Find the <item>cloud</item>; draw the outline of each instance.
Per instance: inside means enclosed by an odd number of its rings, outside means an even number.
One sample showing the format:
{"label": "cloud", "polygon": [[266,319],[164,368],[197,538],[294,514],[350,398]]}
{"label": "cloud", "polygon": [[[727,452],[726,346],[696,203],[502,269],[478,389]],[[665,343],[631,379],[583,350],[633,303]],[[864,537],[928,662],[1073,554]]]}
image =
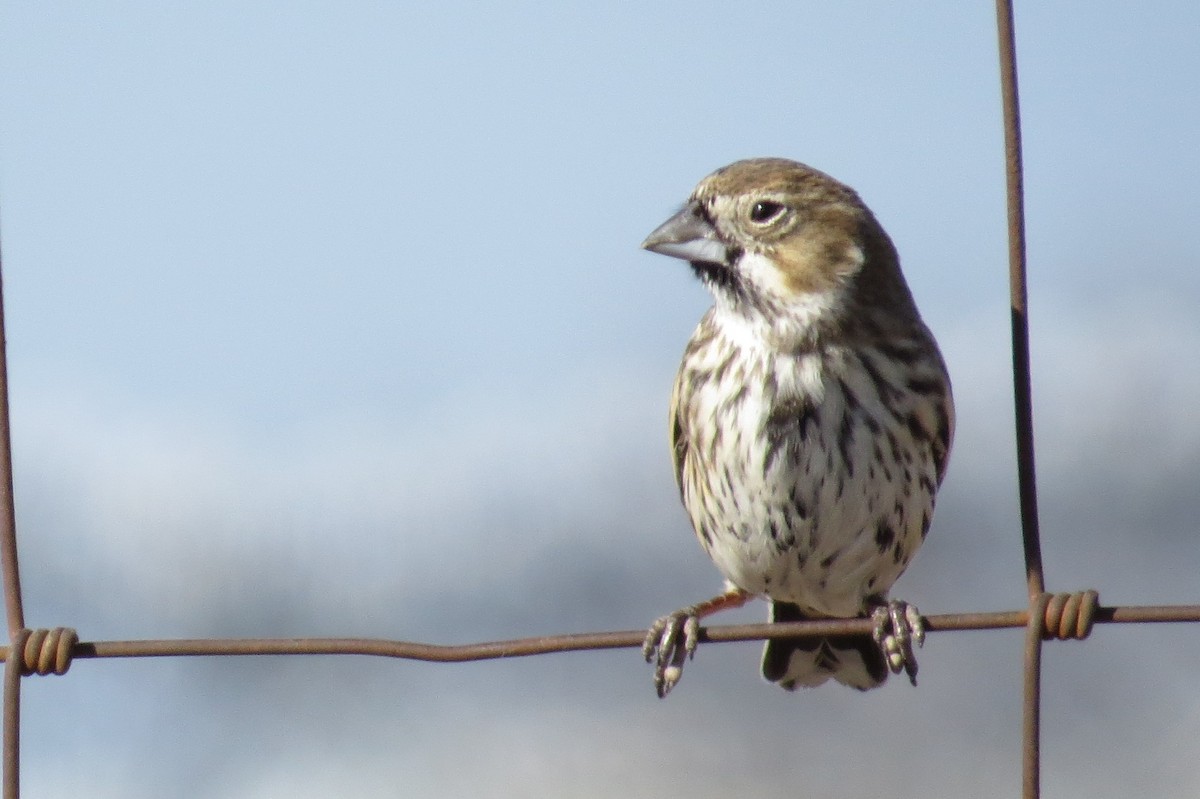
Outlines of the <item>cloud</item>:
{"label": "cloud", "polygon": [[[561,377],[531,396],[514,390],[452,397],[423,418],[313,418],[283,443],[210,419],[184,418],[85,386],[38,395],[18,416],[19,498],[26,584],[37,623],[76,623],[86,637],[222,635],[372,635],[448,642],[637,626],[718,586],[717,574],[691,539],[671,481],[663,427],[667,375],[614,371]],[[72,776],[48,777],[49,759],[91,763],[101,752],[122,795],[157,795],[190,781],[204,793],[230,796],[380,794],[525,796],[792,795],[798,786],[825,795],[972,795],[980,784],[1017,785],[1021,634],[1012,632],[934,634],[923,652],[920,689],[895,684],[866,696],[832,689],[785,696],[758,678],[756,645],[706,646],[669,702],[653,699],[648,668],[632,650],[450,666],[336,659],[79,663],[69,678],[96,716],[68,743],[31,721],[27,766],[49,793],[70,788]],[[1192,540],[1200,430],[1191,409],[1200,389],[1195,370],[1180,369],[1200,342],[1200,325],[1182,308],[1130,303],[1123,314],[1044,303],[1033,341],[1046,560],[1052,589],[1101,588],[1103,598],[1191,600],[1187,579],[1200,565]],[[1024,591],[1015,505],[1006,329],[999,319],[939,330],[955,379],[960,425],[951,471],[928,544],[897,591],[930,612],[1019,607]],[[1200,777],[1185,761],[1148,777],[1110,744],[1134,730],[1161,753],[1200,723],[1188,689],[1195,647],[1175,629],[1099,629],[1090,642],[1047,647],[1047,786],[1084,786],[1114,797],[1135,789],[1167,795]],[[100,719],[116,711],[132,718],[117,738],[100,733]],[[30,712],[50,713],[56,701],[43,693]],[[141,774],[147,752],[159,766]]]}

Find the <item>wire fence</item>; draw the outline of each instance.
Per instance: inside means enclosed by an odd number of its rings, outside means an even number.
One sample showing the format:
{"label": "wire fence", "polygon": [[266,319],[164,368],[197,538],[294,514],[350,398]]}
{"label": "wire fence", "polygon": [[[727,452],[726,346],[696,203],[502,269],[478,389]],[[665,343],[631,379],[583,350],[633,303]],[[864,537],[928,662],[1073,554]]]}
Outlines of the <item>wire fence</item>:
{"label": "wire fence", "polygon": [[[1029,607],[1005,612],[938,614],[924,617],[928,632],[1025,628],[1022,785],[1024,799],[1040,797],[1040,747],[1041,659],[1043,640],[1086,639],[1095,623],[1200,622],[1200,605],[1101,607],[1096,590],[1054,594],[1046,593],[1038,523],[1026,279],[1026,259],[1021,138],[1012,0],[996,0],[1006,172],[1013,373],[1020,514]],[[5,665],[3,701],[3,799],[18,798],[21,677],[32,675],[65,674],[74,658],[287,655],[359,655],[436,662],[456,662],[530,656],[556,652],[642,647],[645,630],[586,633],[450,646],[392,640],[351,638],[316,638],[172,639],[81,642],[72,628],[30,630],[25,627],[16,538],[2,275],[0,265],[0,565],[10,645],[0,648]],[[833,620],[701,627],[701,642],[732,642],[872,632],[871,619]]]}

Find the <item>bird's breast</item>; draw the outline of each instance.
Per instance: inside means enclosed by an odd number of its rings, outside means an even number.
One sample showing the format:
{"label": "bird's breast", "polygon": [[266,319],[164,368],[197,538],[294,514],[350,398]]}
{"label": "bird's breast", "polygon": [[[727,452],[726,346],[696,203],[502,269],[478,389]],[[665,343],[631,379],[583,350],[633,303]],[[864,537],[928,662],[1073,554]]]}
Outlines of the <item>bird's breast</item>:
{"label": "bird's breast", "polygon": [[935,350],[932,364],[897,365],[869,348],[824,347],[790,355],[743,347],[718,334],[705,337],[685,355],[675,391],[676,435],[686,439],[675,447],[682,497],[699,538],[725,576],[745,590],[796,603],[812,611],[832,615],[854,615],[868,594],[886,591],[900,574],[922,541],[932,509],[937,473],[932,437],[938,393],[914,391],[910,385],[931,385],[942,369]]}

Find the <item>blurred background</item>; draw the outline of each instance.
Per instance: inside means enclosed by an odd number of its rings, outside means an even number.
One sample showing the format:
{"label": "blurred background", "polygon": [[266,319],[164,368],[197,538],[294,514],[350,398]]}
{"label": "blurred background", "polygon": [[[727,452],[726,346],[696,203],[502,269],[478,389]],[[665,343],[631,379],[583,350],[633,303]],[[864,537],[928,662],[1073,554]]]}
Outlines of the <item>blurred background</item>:
{"label": "blurred background", "polygon": [[[2,3],[0,10],[0,191],[20,546],[29,626],[74,625],[85,640],[201,636],[372,636],[446,643],[643,626],[659,614],[710,595],[721,584],[678,507],[665,438],[669,388],[685,341],[710,300],[685,266],[637,247],[709,171],[738,158],[771,154],[805,161],[856,187],[893,236],[918,303],[949,360],[960,414],[955,452],[928,543],[895,592],[930,613],[1021,608],[1025,604],[1013,456],[1002,146],[994,11],[991,3],[504,4],[277,3]],[[758,644],[706,645],[669,701],[654,698],[650,669],[632,649],[447,666],[344,657],[79,661],[66,677],[25,681],[22,781],[26,797],[625,796],[986,796],[1018,794],[1021,631],[931,634],[916,691],[899,679],[867,695],[832,686],[788,696],[758,677]],[[1200,282],[1196,187],[1200,179],[1200,5],[1018,4],[1017,23],[1025,143],[1034,384],[1045,561],[1051,590],[1099,589],[1106,604],[1198,602],[1200,562]],[[1200,626],[1101,627],[1086,644],[1053,644],[1046,651],[1043,770],[1046,796],[1194,796],[1200,731]],[[760,603],[722,620],[764,618]]]}

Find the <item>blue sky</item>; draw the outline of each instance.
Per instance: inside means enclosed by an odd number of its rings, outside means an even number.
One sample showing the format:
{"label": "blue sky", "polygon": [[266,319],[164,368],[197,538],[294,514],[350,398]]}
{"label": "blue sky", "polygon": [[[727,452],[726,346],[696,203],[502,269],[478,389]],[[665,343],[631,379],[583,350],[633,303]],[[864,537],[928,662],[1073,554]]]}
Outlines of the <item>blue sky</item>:
{"label": "blue sky", "polygon": [[[893,236],[921,310],[942,343],[955,384],[960,430],[930,541],[896,592],[930,613],[1020,607],[1023,595],[1011,437],[1003,168],[992,4],[513,4],[490,9],[452,1],[420,10],[387,3],[0,4],[0,206],[21,544],[30,624],[76,626],[85,639],[225,635],[358,635],[452,642],[582,630],[635,628],[719,585],[677,505],[665,440],[666,399],[682,347],[709,299],[685,269],[636,246],[712,169],[743,156],[778,155],[805,161],[855,186]],[[668,702],[654,700],[649,670],[632,650],[454,667],[338,659],[90,662],[27,686],[23,776],[27,795],[167,796],[390,795],[599,796],[746,795],[972,795],[983,782],[1017,793],[1020,633],[931,635],[916,692],[899,682],[863,697],[831,687],[787,697],[757,678],[757,646],[706,646]],[[1035,400],[1047,569],[1053,590],[1097,587],[1107,602],[1195,601],[1200,317],[1195,187],[1200,179],[1200,7],[1179,1],[1146,10],[1111,1],[1087,6],[1020,4],[1017,11],[1028,199]],[[1200,647],[1187,630],[1103,628],[1085,645],[1054,645],[1047,654],[1046,784],[1049,795],[1187,796],[1200,775],[1178,748],[1200,734],[1200,702],[1191,677]]]}

